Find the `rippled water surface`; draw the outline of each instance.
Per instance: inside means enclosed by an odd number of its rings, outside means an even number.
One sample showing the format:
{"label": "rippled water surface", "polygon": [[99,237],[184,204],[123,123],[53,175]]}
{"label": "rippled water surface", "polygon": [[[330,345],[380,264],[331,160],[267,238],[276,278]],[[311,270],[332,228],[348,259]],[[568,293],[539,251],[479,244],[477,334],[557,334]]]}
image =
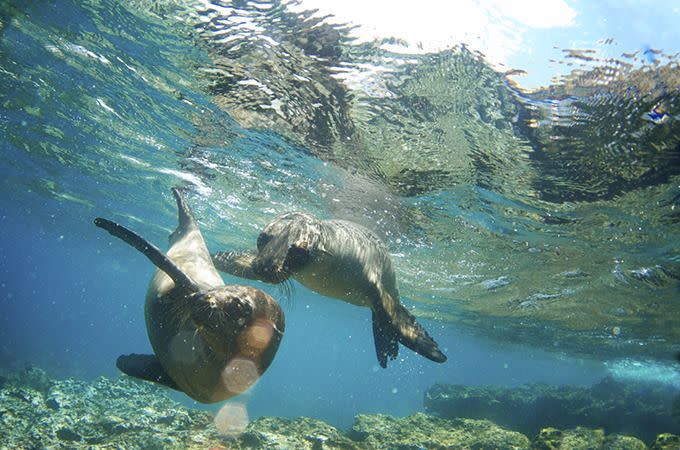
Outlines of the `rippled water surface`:
{"label": "rippled water surface", "polygon": [[[151,268],[98,233],[90,223],[94,216],[113,217],[161,244],[176,221],[169,188],[185,185],[211,249],[252,248],[260,229],[277,214],[302,208],[321,217],[350,219],[376,231],[387,243],[396,267],[402,299],[442,342],[455,330],[502,346],[509,342],[559,354],[600,361],[633,358],[664,363],[680,348],[680,75],[677,30],[662,27],[657,39],[676,48],[658,48],[652,33],[630,43],[603,34],[567,39],[560,28],[550,46],[557,57],[552,61],[536,49],[532,67],[502,66],[478,47],[476,39],[454,41],[434,50],[396,36],[360,40],[355,25],[308,9],[305,3],[156,1],[25,2],[2,0],[0,6],[0,168],[2,172],[2,215],[5,222],[2,313],[3,357],[32,351],[36,358],[65,358],[63,347],[78,355],[79,335],[114,343],[121,333],[145,339],[139,307]],[[291,293],[269,290],[296,314],[304,314],[314,296],[297,285]],[[339,317],[369,330],[368,319],[347,305],[337,305]],[[124,281],[122,289],[79,287],[83,280]],[[322,337],[342,361],[347,338]],[[84,324],[72,337],[62,337],[56,329]],[[536,82],[532,75],[550,73],[556,78]],[[446,344],[451,362],[461,348]],[[365,346],[370,361],[372,343],[367,330]]]}

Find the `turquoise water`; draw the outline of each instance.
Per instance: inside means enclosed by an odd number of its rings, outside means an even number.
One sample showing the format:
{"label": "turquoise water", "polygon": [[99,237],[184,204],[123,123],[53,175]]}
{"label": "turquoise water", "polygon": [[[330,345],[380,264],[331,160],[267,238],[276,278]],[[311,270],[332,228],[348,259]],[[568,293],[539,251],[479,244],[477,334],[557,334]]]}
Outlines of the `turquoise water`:
{"label": "turquoise water", "polygon": [[[423,409],[423,393],[434,383],[516,385],[534,380],[554,384],[590,384],[609,374],[625,379],[652,379],[679,385],[675,356],[680,336],[680,144],[677,47],[653,51],[655,42],[630,43],[614,60],[566,53],[564,62],[585,61],[580,71],[529,90],[467,46],[422,53],[396,51],[389,45],[400,41],[354,42],[349,27],[320,21],[274,1],[225,4],[90,1],[0,2],[0,169],[2,176],[0,258],[0,367],[30,360],[57,377],[119,376],[114,364],[118,354],[151,352],[143,320],[143,299],[153,268],[145,258],[93,227],[94,216],[109,217],[130,227],[163,248],[177,218],[170,187],[185,186],[210,250],[253,248],[260,229],[280,212],[303,209],[324,218],[350,219],[375,231],[389,246],[403,299],[450,358],[439,366],[401,347],[399,359],[383,370],[375,359],[369,311],[322,297],[294,283],[291,291],[252,281],[283,304],[287,331],[273,365],[245,397],[251,415],[312,416],[345,427],[357,413],[379,412],[403,416]],[[224,275],[227,284],[244,281]]]}

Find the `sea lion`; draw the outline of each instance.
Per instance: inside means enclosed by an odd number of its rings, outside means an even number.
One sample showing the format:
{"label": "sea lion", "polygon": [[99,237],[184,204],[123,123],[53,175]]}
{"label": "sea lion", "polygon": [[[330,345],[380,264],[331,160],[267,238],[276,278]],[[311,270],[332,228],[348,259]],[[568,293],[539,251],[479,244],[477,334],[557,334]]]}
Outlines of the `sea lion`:
{"label": "sea lion", "polygon": [[226,286],[212,263],[208,250],[189,206],[178,189],[172,189],[178,207],[179,225],[170,236],[170,247],[166,255],[139,235],[120,225],[105,219],[97,218],[95,224],[139,250],[158,267],[150,282],[146,296],[145,317],[148,335],[155,355],[123,355],[118,358],[116,367],[130,376],[162,384],[185,393],[199,402],[208,403],[221,401],[241,393],[253,384],[272,362],[284,332],[284,315],[276,301],[264,292],[253,287],[232,285]]}
{"label": "sea lion", "polygon": [[266,226],[257,239],[257,251],[219,252],[212,256],[216,269],[238,276],[273,283],[279,283],[292,277],[319,294],[340,299],[358,306],[371,307],[374,340],[377,358],[383,368],[387,366],[387,358],[394,359],[398,353],[398,342],[427,358],[440,363],[446,361],[446,356],[439,350],[438,346],[416,319],[400,302],[394,269],[386,246],[375,234],[360,225],[345,220],[322,220],[303,212],[291,212],[279,216]]}

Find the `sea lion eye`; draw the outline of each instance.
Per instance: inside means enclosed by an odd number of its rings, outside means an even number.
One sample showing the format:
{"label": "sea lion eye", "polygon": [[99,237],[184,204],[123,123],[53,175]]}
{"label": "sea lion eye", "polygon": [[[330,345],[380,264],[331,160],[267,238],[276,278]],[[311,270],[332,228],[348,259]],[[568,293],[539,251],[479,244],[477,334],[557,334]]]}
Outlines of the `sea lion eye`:
{"label": "sea lion eye", "polygon": [[257,246],[258,250],[260,250],[271,240],[271,236],[263,232],[262,234],[261,232],[257,239]]}
{"label": "sea lion eye", "polygon": [[293,272],[302,268],[309,262],[309,251],[305,248],[296,245],[292,245],[288,251],[285,262],[285,267],[287,271],[293,271]]}

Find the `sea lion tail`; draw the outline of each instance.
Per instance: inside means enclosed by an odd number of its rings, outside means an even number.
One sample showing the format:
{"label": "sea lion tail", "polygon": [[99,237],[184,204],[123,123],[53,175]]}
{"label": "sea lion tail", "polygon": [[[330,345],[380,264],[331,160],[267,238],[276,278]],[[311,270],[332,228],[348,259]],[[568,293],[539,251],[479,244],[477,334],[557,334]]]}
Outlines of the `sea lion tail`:
{"label": "sea lion tail", "polygon": [[94,222],[96,226],[101,228],[130,245],[142,253],[156,266],[172,278],[176,285],[194,292],[198,292],[199,288],[191,278],[187,275],[162,252],[155,246],[133,231],[119,224],[104,218],[96,218]]}

